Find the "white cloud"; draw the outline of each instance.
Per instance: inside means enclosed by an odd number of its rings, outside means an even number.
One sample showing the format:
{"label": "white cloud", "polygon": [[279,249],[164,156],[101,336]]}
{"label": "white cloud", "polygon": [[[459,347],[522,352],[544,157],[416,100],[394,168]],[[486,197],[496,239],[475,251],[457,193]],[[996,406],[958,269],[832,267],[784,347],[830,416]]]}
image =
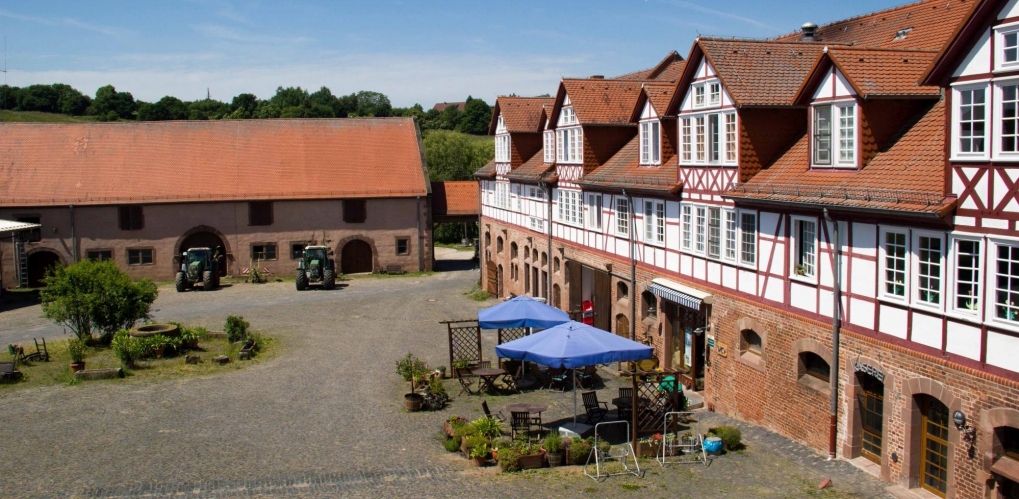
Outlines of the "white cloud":
{"label": "white cloud", "polygon": [[357,55],[329,57],[313,62],[300,62],[280,65],[236,66],[187,64],[176,69],[152,66],[107,70],[29,70],[8,74],[10,85],[22,86],[37,83],[65,82],[86,93],[92,93],[100,86],[112,84],[120,91],[129,91],[139,100],[154,101],[168,94],[186,100],[204,98],[208,87],[214,99],[228,101],[238,93],[251,92],[263,99],[273,95],[277,86],[300,86],[313,91],[325,85],[336,94],[345,94],[361,90],[371,90],[386,93],[395,106],[405,107],[420,102],[426,109],[436,102],[464,99],[469,94],[493,103],[496,96],[514,93],[522,95],[554,94],[562,74],[587,74],[598,61],[588,57],[552,58],[537,55],[509,60],[501,57],[469,54],[423,55],[361,54]]}
{"label": "white cloud", "polygon": [[4,10],[0,10],[0,17],[4,17],[16,20],[41,24],[55,27],[64,26],[68,26],[112,36],[124,36],[134,34],[135,31],[124,28],[105,26],[88,23],[72,18],[51,19],[47,18],[32,16],[27,16],[10,12]]}
{"label": "white cloud", "polygon": [[761,28],[778,33],[785,32],[782,28],[775,27],[747,17],[706,7],[682,0],[660,0],[666,3],[676,6],[681,7],[701,13],[727,19],[735,20]]}

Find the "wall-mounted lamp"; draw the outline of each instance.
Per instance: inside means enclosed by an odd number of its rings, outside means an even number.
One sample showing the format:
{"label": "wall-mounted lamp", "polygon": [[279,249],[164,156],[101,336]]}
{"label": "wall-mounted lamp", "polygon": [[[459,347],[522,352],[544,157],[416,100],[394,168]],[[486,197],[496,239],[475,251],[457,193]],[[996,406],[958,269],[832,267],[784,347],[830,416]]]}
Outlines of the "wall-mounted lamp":
{"label": "wall-mounted lamp", "polygon": [[705,332],[705,328],[695,328],[693,331],[694,334],[698,336],[700,336],[704,334]]}
{"label": "wall-mounted lamp", "polygon": [[962,430],[966,423],[966,418],[963,412],[959,410],[954,411],[952,417],[954,423],[958,429]]}

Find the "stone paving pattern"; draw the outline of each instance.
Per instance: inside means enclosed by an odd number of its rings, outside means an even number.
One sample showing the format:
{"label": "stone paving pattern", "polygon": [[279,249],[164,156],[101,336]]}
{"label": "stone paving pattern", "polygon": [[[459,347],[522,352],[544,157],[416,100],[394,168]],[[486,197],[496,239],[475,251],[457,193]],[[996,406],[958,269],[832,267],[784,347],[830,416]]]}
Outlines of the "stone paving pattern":
{"label": "stone paving pattern", "polygon": [[[477,303],[463,296],[477,279],[477,271],[455,271],[420,277],[354,279],[342,290],[295,292],[292,283],[239,284],[213,292],[175,293],[170,286],[161,287],[154,314],[157,320],[176,320],[219,330],[228,314],[242,315],[258,330],[282,340],[278,358],[226,374],[166,381],[114,380],[32,389],[0,386],[0,443],[0,497],[454,497],[597,497],[625,495],[636,497],[887,497],[882,483],[842,461],[826,462],[824,456],[760,428],[740,424],[749,448],[714,460],[710,466],[678,465],[662,468],[653,460],[643,460],[644,478],[612,477],[598,483],[584,476],[579,466],[506,475],[494,467],[474,469],[466,459],[445,452],[440,445],[441,421],[455,413],[472,419],[481,415],[481,397],[457,396],[448,410],[432,413],[406,413],[401,398],[408,388],[394,372],[395,361],[410,350],[433,366],[449,363],[444,319],[477,317],[475,312],[496,302]],[[61,338],[62,330],[42,318],[38,304],[0,312],[0,345],[44,334],[50,342]],[[572,415],[572,393],[542,391],[487,398],[495,411],[517,400],[549,403],[545,421],[566,419]],[[610,400],[620,381],[603,369],[601,400]],[[493,356],[494,332],[484,333],[485,355]],[[836,486],[819,492],[815,485],[830,476]],[[718,414],[703,413],[703,421],[732,422]],[[454,395],[460,387],[450,379],[446,386]]]}

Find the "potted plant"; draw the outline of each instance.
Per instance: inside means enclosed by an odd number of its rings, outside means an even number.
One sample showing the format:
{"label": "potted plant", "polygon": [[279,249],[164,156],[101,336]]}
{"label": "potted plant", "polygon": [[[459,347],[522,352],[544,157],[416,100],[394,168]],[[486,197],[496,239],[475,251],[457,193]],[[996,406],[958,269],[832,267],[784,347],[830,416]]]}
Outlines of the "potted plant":
{"label": "potted plant", "polygon": [[546,436],[543,442],[543,450],[546,454],[547,460],[550,467],[556,467],[561,465],[563,461],[563,443],[561,435],[555,432],[553,432]]}
{"label": "potted plant", "polygon": [[469,374],[470,362],[468,359],[462,358],[454,361],[452,365],[454,372],[454,377],[459,378]]}
{"label": "potted plant", "polygon": [[460,449],[464,456],[469,458],[469,454],[470,448],[468,444],[470,438],[476,436],[476,433],[473,427],[469,424],[464,424],[464,425],[457,427],[454,432],[453,438],[460,443]]}
{"label": "potted plant", "polygon": [[70,367],[73,373],[84,369],[85,367],[86,346],[83,340],[76,338],[68,339],[67,348],[71,360]]}
{"label": "potted plant", "polygon": [[475,433],[483,436],[489,439],[495,439],[502,436],[503,432],[502,422],[496,419],[483,416],[470,423]]}
{"label": "potted plant", "polygon": [[444,421],[443,428],[448,437],[453,438],[455,435],[456,430],[463,426],[467,425],[468,421],[464,418],[456,415],[452,415]]}
{"label": "potted plant", "polygon": [[803,264],[797,264],[794,268],[794,273],[799,276],[805,276],[807,272],[807,267]]}
{"label": "potted plant", "polygon": [[[496,438],[492,443],[491,450],[493,459],[497,461],[499,460],[499,453],[500,449],[505,449],[508,451],[512,450],[513,445],[512,441],[508,438],[504,437]],[[514,461],[515,463],[515,456]]]}
{"label": "potted plant", "polygon": [[574,437],[569,441],[569,445],[566,451],[567,464],[574,465],[582,465],[586,463],[591,451],[591,443],[579,437]]}
{"label": "potted plant", "polygon": [[423,396],[416,392],[416,382],[418,374],[422,372],[427,372],[428,368],[426,364],[411,353],[409,353],[404,357],[396,362],[396,372],[400,375],[407,381],[411,382],[411,391],[405,395],[404,403],[407,410],[411,412],[419,411],[424,400]]}
{"label": "potted plant", "polygon": [[470,448],[470,457],[474,466],[483,466],[486,462],[489,451],[487,441],[480,441]]}
{"label": "potted plant", "polygon": [[160,334],[157,334],[150,337],[146,340],[153,356],[158,358],[163,356],[167,347],[170,343],[168,337]]}
{"label": "potted plant", "polygon": [[474,450],[476,448],[480,445],[486,445],[486,456],[487,454],[487,447],[489,440],[482,435],[472,434],[464,437],[462,441],[461,449],[467,459],[472,459]]}
{"label": "potted plant", "polygon": [[662,434],[656,433],[649,437],[645,437],[638,440],[637,448],[635,451],[639,457],[653,457],[659,455],[663,438]]}
{"label": "potted plant", "polygon": [[131,336],[127,330],[121,330],[116,333],[111,343],[111,348],[115,354],[127,368],[133,368],[136,360],[144,356],[147,350],[141,340]]}
{"label": "potted plant", "polygon": [[519,471],[519,454],[515,448],[511,445],[500,448],[497,461],[500,467],[503,472],[514,472]]}
{"label": "potted plant", "polygon": [[542,468],[546,456],[539,445],[525,442],[521,442],[516,447],[517,452],[519,452],[518,465],[520,469],[531,469]]}

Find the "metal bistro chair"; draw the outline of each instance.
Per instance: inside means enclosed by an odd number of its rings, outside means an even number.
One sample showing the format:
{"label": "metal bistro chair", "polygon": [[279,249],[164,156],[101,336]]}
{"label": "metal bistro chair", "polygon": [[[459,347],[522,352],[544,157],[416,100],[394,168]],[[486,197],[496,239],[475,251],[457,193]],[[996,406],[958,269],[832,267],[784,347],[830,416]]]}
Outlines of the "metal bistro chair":
{"label": "metal bistro chair", "polygon": [[582,393],[583,402],[587,415],[587,423],[590,424],[600,422],[608,412],[607,403],[598,401],[596,392],[591,391]]}

